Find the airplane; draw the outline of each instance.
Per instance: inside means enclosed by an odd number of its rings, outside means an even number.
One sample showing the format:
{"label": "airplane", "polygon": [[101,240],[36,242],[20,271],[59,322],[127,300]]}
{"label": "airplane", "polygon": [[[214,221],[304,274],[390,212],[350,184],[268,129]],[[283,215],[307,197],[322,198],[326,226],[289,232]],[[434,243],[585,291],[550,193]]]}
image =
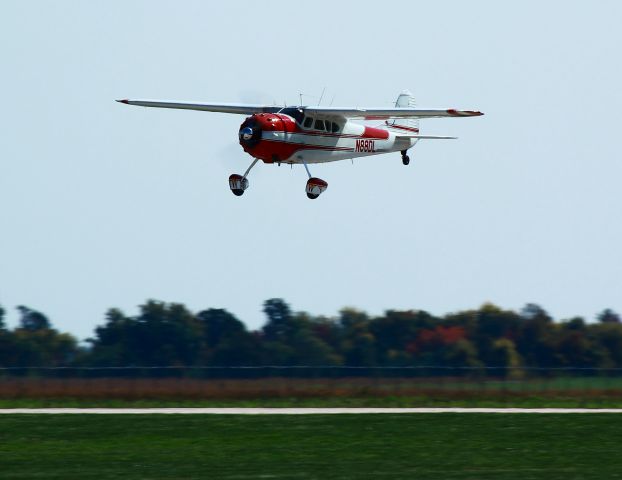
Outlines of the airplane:
{"label": "airplane", "polygon": [[[146,107],[181,109],[249,115],[241,125],[238,134],[239,142],[245,152],[254,158],[244,175],[232,174],[229,178],[229,186],[234,195],[241,196],[249,186],[248,175],[259,160],[267,164],[303,164],[309,178],[305,188],[308,199],[316,199],[328,188],[327,182],[310,174],[309,165],[400,151],[403,164],[408,166],[410,159],[407,153],[421,139],[456,139],[448,136],[421,135],[419,129],[419,118],[468,117],[484,115],[480,111],[449,109],[416,109],[413,94],[405,90],[398,97],[394,108],[340,108],[329,106],[275,106],[251,104],[211,103],[125,99],[116,101],[124,104]],[[361,121],[383,120],[382,124],[376,126],[362,125]]]}

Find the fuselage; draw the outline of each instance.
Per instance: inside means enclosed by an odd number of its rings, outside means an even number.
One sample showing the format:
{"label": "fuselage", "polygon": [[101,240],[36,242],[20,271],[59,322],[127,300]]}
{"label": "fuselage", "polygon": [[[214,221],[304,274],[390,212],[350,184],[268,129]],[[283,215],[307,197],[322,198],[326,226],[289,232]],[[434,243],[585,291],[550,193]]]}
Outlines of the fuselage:
{"label": "fuselage", "polygon": [[239,136],[240,144],[248,154],[267,163],[321,163],[406,150],[414,145],[416,139],[396,134],[384,128],[367,126],[337,117],[313,115],[305,115],[303,110],[291,108],[274,113],[258,113],[247,118],[240,127]]}

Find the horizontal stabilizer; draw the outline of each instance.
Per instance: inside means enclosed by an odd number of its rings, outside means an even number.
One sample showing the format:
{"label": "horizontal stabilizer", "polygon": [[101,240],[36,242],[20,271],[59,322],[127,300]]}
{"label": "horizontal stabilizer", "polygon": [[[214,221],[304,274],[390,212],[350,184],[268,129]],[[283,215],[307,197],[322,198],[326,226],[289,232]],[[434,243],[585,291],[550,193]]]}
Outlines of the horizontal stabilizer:
{"label": "horizontal stabilizer", "polygon": [[447,136],[425,135],[405,135],[403,136],[397,136],[398,139],[456,139],[459,137]]}

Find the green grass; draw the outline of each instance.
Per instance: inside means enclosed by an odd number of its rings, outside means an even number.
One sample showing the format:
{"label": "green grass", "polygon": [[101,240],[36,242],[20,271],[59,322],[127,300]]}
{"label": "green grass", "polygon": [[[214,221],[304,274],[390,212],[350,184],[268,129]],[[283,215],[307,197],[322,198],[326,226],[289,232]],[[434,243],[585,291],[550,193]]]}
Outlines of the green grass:
{"label": "green grass", "polygon": [[409,415],[231,416],[183,415],[61,415],[57,416],[25,415],[0,416],[0,479],[44,478],[49,479],[190,479],[199,478],[222,479],[270,478],[293,479],[509,479],[532,480],[622,478],[622,417],[614,414],[513,415],[491,414]]}

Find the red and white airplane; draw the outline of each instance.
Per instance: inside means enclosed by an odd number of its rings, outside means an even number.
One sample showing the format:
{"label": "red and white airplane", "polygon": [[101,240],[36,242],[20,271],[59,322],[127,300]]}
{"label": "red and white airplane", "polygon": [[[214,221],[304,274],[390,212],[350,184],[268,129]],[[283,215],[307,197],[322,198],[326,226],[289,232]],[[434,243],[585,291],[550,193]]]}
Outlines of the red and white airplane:
{"label": "red and white airplane", "polygon": [[[323,163],[400,151],[403,164],[408,165],[410,160],[407,152],[421,139],[452,139],[457,137],[421,135],[419,131],[419,118],[483,116],[479,111],[448,109],[416,109],[412,93],[405,91],[399,95],[394,108],[340,108],[329,106],[297,106],[283,107],[264,105],[217,103],[195,103],[171,101],[133,100],[116,100],[124,104],[148,107],[183,109],[249,115],[241,125],[238,133],[240,146],[255,159],[243,175],[233,174],[228,178],[231,191],[240,197],[249,186],[247,175],[259,160],[269,163],[303,164],[309,177],[305,188],[308,198],[315,199],[328,188],[327,182],[311,175],[308,164]],[[353,120],[383,120],[382,125],[370,126],[359,123]]]}

